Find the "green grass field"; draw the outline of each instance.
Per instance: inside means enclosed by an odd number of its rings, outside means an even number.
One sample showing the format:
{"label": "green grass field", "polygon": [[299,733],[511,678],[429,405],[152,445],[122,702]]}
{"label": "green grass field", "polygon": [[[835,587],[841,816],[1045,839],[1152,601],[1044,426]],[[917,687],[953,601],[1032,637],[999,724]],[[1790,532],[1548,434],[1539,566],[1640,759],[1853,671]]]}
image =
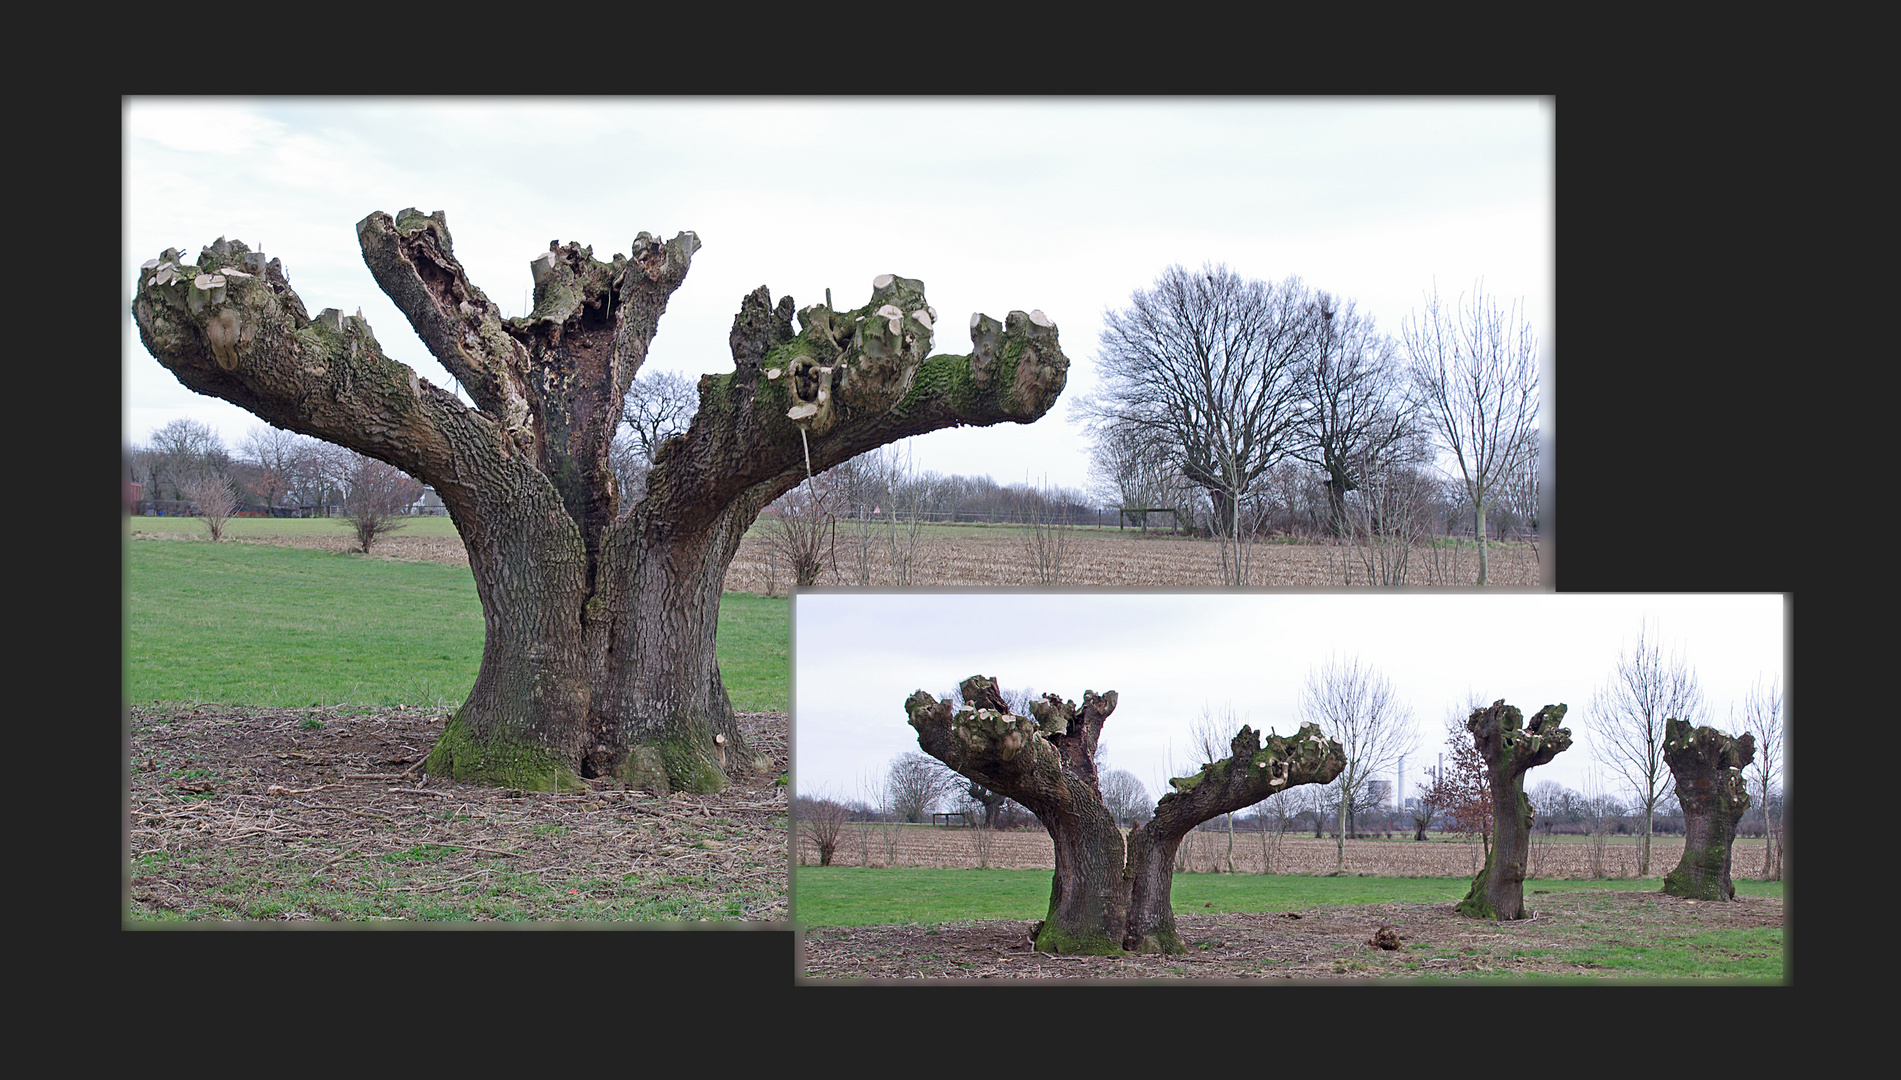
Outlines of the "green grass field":
{"label": "green grass field", "polygon": [[[1711,925],[1692,908],[1669,908],[1668,918],[1630,918],[1635,908],[1621,894],[1659,891],[1662,880],[1526,880],[1526,899],[1536,907],[1542,899],[1562,913],[1529,935],[1486,932],[1488,924],[1451,915],[1450,905],[1469,889],[1466,878],[1327,877],[1296,875],[1175,874],[1171,900],[1177,914],[1205,915],[1321,912],[1396,903],[1445,906],[1414,917],[1406,947],[1385,960],[1368,960],[1358,936],[1333,943],[1333,973],[1422,980],[1538,979],[1565,982],[1696,980],[1776,983],[1786,977],[1785,930],[1781,927]],[[791,909],[795,923],[823,935],[832,950],[851,927],[900,927],[916,937],[870,937],[863,956],[867,964],[885,964],[894,951],[923,966],[945,959],[928,942],[953,940],[949,924],[990,920],[1038,920],[1047,912],[1051,874],[1046,870],[960,870],[798,866]],[[1782,884],[1737,879],[1738,896],[1782,898]],[[933,973],[956,977],[990,957],[961,944],[957,968]],[[1126,977],[1124,970],[1095,971],[1104,977]],[[915,956],[903,953],[907,943],[916,943]]]}
{"label": "green grass field", "polygon": [[[353,554],[255,544],[219,544],[137,540],[126,543],[124,695],[132,703],[206,702],[270,707],[422,705],[447,708],[459,704],[475,679],[483,642],[483,621],[471,574],[465,566],[366,558]],[[788,600],[728,594],[722,602],[718,661],[736,709],[775,712],[789,708]],[[286,528],[337,531],[345,526],[324,520],[234,519],[234,530],[257,529],[256,536],[287,536]],[[176,524],[184,536],[204,530],[198,519],[139,518],[141,532],[154,522]],[[455,535],[446,518],[418,518],[417,527],[441,525]]]}
{"label": "green grass field", "polygon": [[[352,538],[355,532],[345,518],[234,518],[227,519],[225,530],[226,539],[248,539],[322,537]],[[127,518],[128,532],[201,539],[209,537],[203,518],[138,516]],[[389,535],[405,537],[456,538],[460,535],[448,516],[416,516],[403,518],[402,529]]]}
{"label": "green grass field", "polygon": [[[793,907],[795,921],[805,926],[847,926],[920,924],[975,919],[1042,919],[1048,910],[1052,876],[1049,870],[822,867],[796,867]],[[1452,903],[1463,897],[1471,884],[1470,878],[1418,878],[1175,873],[1171,899],[1177,911],[1195,910],[1217,913],[1258,913],[1383,903]],[[1533,878],[1525,882],[1528,896],[1543,891],[1659,891],[1662,879],[1575,880]],[[1740,879],[1734,881],[1739,896],[1782,897],[1782,883]]]}

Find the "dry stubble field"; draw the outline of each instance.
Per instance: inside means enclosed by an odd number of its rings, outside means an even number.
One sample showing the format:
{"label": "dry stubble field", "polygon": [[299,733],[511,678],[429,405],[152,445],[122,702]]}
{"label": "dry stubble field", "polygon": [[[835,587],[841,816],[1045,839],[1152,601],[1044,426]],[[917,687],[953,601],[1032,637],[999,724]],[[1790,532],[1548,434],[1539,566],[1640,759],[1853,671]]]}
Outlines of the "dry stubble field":
{"label": "dry stubble field", "polygon": [[[1213,540],[1112,530],[1082,529],[1069,534],[1059,585],[1090,587],[1119,586],[1207,587],[1221,585],[1220,546]],[[1013,528],[934,530],[921,539],[910,584],[918,586],[1032,586],[1039,585],[1025,535]],[[1257,585],[1317,587],[1369,584],[1353,548],[1322,543],[1291,543],[1276,541],[1253,546],[1250,582]],[[862,563],[850,525],[841,527],[818,585],[894,585],[888,550],[879,536]],[[756,528],[745,540],[726,577],[727,590],[754,593],[784,592],[791,576],[783,565],[769,566],[767,543]],[[1541,584],[1538,552],[1528,544],[1491,544],[1489,559],[1489,579],[1495,585],[1535,586]],[[1475,548],[1441,549],[1438,572],[1451,582],[1469,585],[1476,579],[1477,557]],[[1433,553],[1419,548],[1409,559],[1410,584],[1427,584]],[[866,580],[860,580],[860,565],[867,565]]]}
{"label": "dry stubble field", "polygon": [[[1087,529],[1070,533],[1059,585],[1089,587],[1120,586],[1205,587],[1220,586],[1219,547],[1214,541],[1150,533]],[[919,542],[909,583],[914,586],[1035,586],[1038,582],[1024,536],[1014,528],[931,527]],[[1251,580],[1259,585],[1317,587],[1368,584],[1366,575],[1350,547],[1275,541],[1253,547]],[[769,544],[757,527],[745,538],[727,574],[725,590],[760,595],[784,594],[792,581],[782,560],[769,559]],[[869,552],[866,581],[860,582],[854,535],[842,526],[818,585],[894,585],[888,546],[881,535]],[[399,532],[376,541],[376,557],[467,563],[459,538],[406,536]],[[1488,576],[1495,585],[1534,586],[1540,584],[1539,553],[1527,543],[1491,544]],[[1476,578],[1476,550],[1462,548],[1441,550],[1438,572],[1450,581],[1469,585]],[[341,551],[354,549],[354,540],[340,529],[336,535],[239,540]],[[1411,583],[1426,584],[1434,555],[1423,548],[1411,556]]]}
{"label": "dry stubble field", "polygon": [[[993,832],[955,827],[851,823],[832,862],[839,866],[1032,869],[1054,869],[1053,846],[1048,834],[1039,828]],[[1352,840],[1346,843],[1346,873],[1389,877],[1457,877],[1476,873],[1484,857],[1478,843],[1437,838],[1417,843],[1396,833],[1394,840]],[[1269,839],[1265,856],[1277,874],[1330,874],[1337,868],[1336,840],[1292,835]],[[1580,837],[1535,837],[1530,876],[1557,878],[1593,878],[1592,845]],[[1226,868],[1229,849],[1226,832],[1196,831],[1183,841],[1188,872],[1215,872]],[[1234,873],[1261,874],[1264,858],[1261,834],[1236,827],[1232,851]],[[1619,879],[1637,876],[1635,838],[1620,837],[1608,844],[1601,858],[1605,876]],[[1682,838],[1653,838],[1652,873],[1675,866],[1682,853]],[[1753,849],[1745,839],[1736,848],[1737,875],[1746,877],[1761,860],[1760,840]],[[809,844],[802,844],[800,862],[813,865],[818,861]]]}

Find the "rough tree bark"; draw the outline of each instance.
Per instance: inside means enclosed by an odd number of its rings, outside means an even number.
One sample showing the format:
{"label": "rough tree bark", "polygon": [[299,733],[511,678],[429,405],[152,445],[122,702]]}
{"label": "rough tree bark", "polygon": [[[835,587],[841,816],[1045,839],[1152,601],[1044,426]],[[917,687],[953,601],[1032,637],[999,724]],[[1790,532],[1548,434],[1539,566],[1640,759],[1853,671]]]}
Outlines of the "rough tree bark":
{"label": "rough tree bark", "polygon": [[671,295],[682,283],[701,241],[689,231],[665,241],[641,232],[629,254],[602,263],[580,244],[555,245],[532,261],[534,310],[507,320],[457,263],[443,213],[373,213],[357,225],[360,247],[374,278],[472,400],[471,407],[384,354],[363,318],[328,309],[310,318],[278,261],[221,238],[191,262],[172,249],[142,268],[132,307],[146,348],[190,389],[236,403],[277,426],[328,440],[390,463],[437,489],[467,548],[485,618],[485,646],[475,685],[427,760],[428,771],[463,781],[540,790],[579,790],[590,777],[664,790],[716,791],[755,761],[736,724],[713,651],[724,572],[759,510],[805,477],[893,440],[946,427],[1034,421],[1051,407],[1067,379],[1055,326],[1039,312],[972,317],[973,355],[928,355],[935,318],[920,281],[880,274],[865,306],[836,312],[821,303],[800,311],[762,286],[744,298],[728,339],[735,370],[700,378],[698,410],[688,431],[658,448],[641,498],[624,506],[607,456],[627,394]]}
{"label": "rough tree bark", "polygon": [[973,780],[966,791],[971,799],[983,807],[983,828],[997,828],[997,815],[1008,798],[1000,793],[991,791]]}
{"label": "rough tree bark", "polygon": [[1526,723],[1520,710],[1500,700],[1488,708],[1474,710],[1466,724],[1485,763],[1493,810],[1494,843],[1467,896],[1456,906],[1459,912],[1470,917],[1512,921],[1524,917],[1523,892],[1534,812],[1522,786],[1525,771],[1548,762],[1572,744],[1571,731],[1559,725],[1568,708],[1563,704],[1545,706]]}
{"label": "rough tree bark", "polygon": [[1667,719],[1663,754],[1675,779],[1677,796],[1685,817],[1685,846],[1679,865],[1664,877],[1663,891],[1669,895],[1706,900],[1734,900],[1735,892],[1731,874],[1732,847],[1738,822],[1751,804],[1742,771],[1754,760],[1754,736],[1748,732],[1736,738],[1709,726],[1693,727],[1687,720]]}
{"label": "rough tree bark", "polygon": [[1197,775],[1170,781],[1176,790],[1160,798],[1153,819],[1124,838],[1102,798],[1093,760],[1102,726],[1117,704],[1117,694],[1085,692],[1081,707],[1050,693],[1031,705],[1031,717],[1012,715],[993,678],[973,676],[959,685],[966,707],[960,710],[920,689],[905,702],[921,748],[961,774],[1020,803],[1037,815],[1054,842],[1055,866],[1049,912],[1035,934],[1037,950],[1062,954],[1179,953],[1187,951],[1175,929],[1170,898],[1172,860],[1184,836],[1201,822],[1249,806],[1293,785],[1330,782],[1346,766],[1343,749],[1308,723],[1293,737],[1261,736],[1245,725],[1231,742],[1232,756],[1204,766]]}

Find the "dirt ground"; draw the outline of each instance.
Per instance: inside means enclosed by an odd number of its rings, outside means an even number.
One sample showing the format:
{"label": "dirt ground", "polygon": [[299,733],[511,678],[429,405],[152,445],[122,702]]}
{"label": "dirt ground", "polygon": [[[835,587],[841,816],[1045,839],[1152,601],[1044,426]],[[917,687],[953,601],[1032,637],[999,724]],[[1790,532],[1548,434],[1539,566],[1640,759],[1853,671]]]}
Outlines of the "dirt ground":
{"label": "dirt ground", "polygon": [[[1031,922],[1008,920],[922,925],[808,929],[801,935],[800,981],[859,980],[1010,980],[1153,981],[1202,980],[1248,982],[1264,979],[1326,980],[1493,976],[1556,976],[1588,980],[1610,976],[1611,972],[1564,957],[1584,941],[1598,947],[1644,947],[1660,934],[1783,926],[1783,901],[1748,897],[1725,903],[1682,900],[1654,892],[1556,892],[1543,895],[1527,890],[1531,918],[1505,924],[1474,920],[1455,914],[1452,904],[1385,904],[1262,914],[1201,915],[1177,911],[1178,931],[1191,948],[1181,956],[1059,957],[1035,952],[1030,945]],[[1397,948],[1389,951],[1371,943],[1383,926],[1396,934]]]}
{"label": "dirt ground", "polygon": [[773,767],[712,796],[658,795],[603,787],[587,794],[559,795],[465,786],[422,775],[420,765],[448,716],[441,711],[409,708],[363,710],[206,707],[134,708],[130,722],[127,820],[129,920],[487,920],[784,922],[788,917],[787,792],[776,780],[787,768],[788,721],[783,713],[740,714],[742,730]]}

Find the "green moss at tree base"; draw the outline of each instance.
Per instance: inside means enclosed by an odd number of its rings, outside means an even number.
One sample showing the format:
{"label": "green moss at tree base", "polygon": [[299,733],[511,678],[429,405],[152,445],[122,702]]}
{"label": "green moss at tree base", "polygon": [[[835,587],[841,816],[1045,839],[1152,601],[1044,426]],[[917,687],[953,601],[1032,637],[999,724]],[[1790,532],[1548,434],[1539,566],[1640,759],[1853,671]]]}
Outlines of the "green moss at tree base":
{"label": "green moss at tree base", "polygon": [[471,736],[460,711],[450,722],[425,762],[425,771],[431,775],[452,778],[455,782],[547,792],[584,792],[589,788],[567,764],[545,749],[525,744],[497,739],[482,742]]}
{"label": "green moss at tree base", "polygon": [[1467,896],[1458,903],[1455,909],[1458,913],[1467,917],[1497,921],[1500,915],[1490,902],[1487,893],[1495,855],[1495,850],[1487,854],[1485,864],[1474,878]]}
{"label": "green moss at tree base", "polygon": [[1187,953],[1187,946],[1175,931],[1171,929],[1143,936],[1137,942],[1130,952],[1142,954],[1179,955]]}
{"label": "green moss at tree base", "polygon": [[642,744],[632,748],[616,776],[628,786],[664,794],[675,791],[697,794],[713,794],[725,789],[728,783],[726,775],[716,764],[706,759],[687,739],[671,739]]}
{"label": "green moss at tree base", "polygon": [[1068,932],[1059,927],[1054,920],[1045,920],[1035,936],[1035,949],[1040,952],[1063,955],[1122,956],[1124,952],[1120,942],[1104,934],[1081,935]]}
{"label": "green moss at tree base", "polygon": [[1725,851],[1722,845],[1711,844],[1698,849],[1687,849],[1678,866],[1664,876],[1662,891],[1667,895],[1700,900],[1724,900],[1733,898],[1733,893],[1726,896],[1722,889],[1722,868]]}

